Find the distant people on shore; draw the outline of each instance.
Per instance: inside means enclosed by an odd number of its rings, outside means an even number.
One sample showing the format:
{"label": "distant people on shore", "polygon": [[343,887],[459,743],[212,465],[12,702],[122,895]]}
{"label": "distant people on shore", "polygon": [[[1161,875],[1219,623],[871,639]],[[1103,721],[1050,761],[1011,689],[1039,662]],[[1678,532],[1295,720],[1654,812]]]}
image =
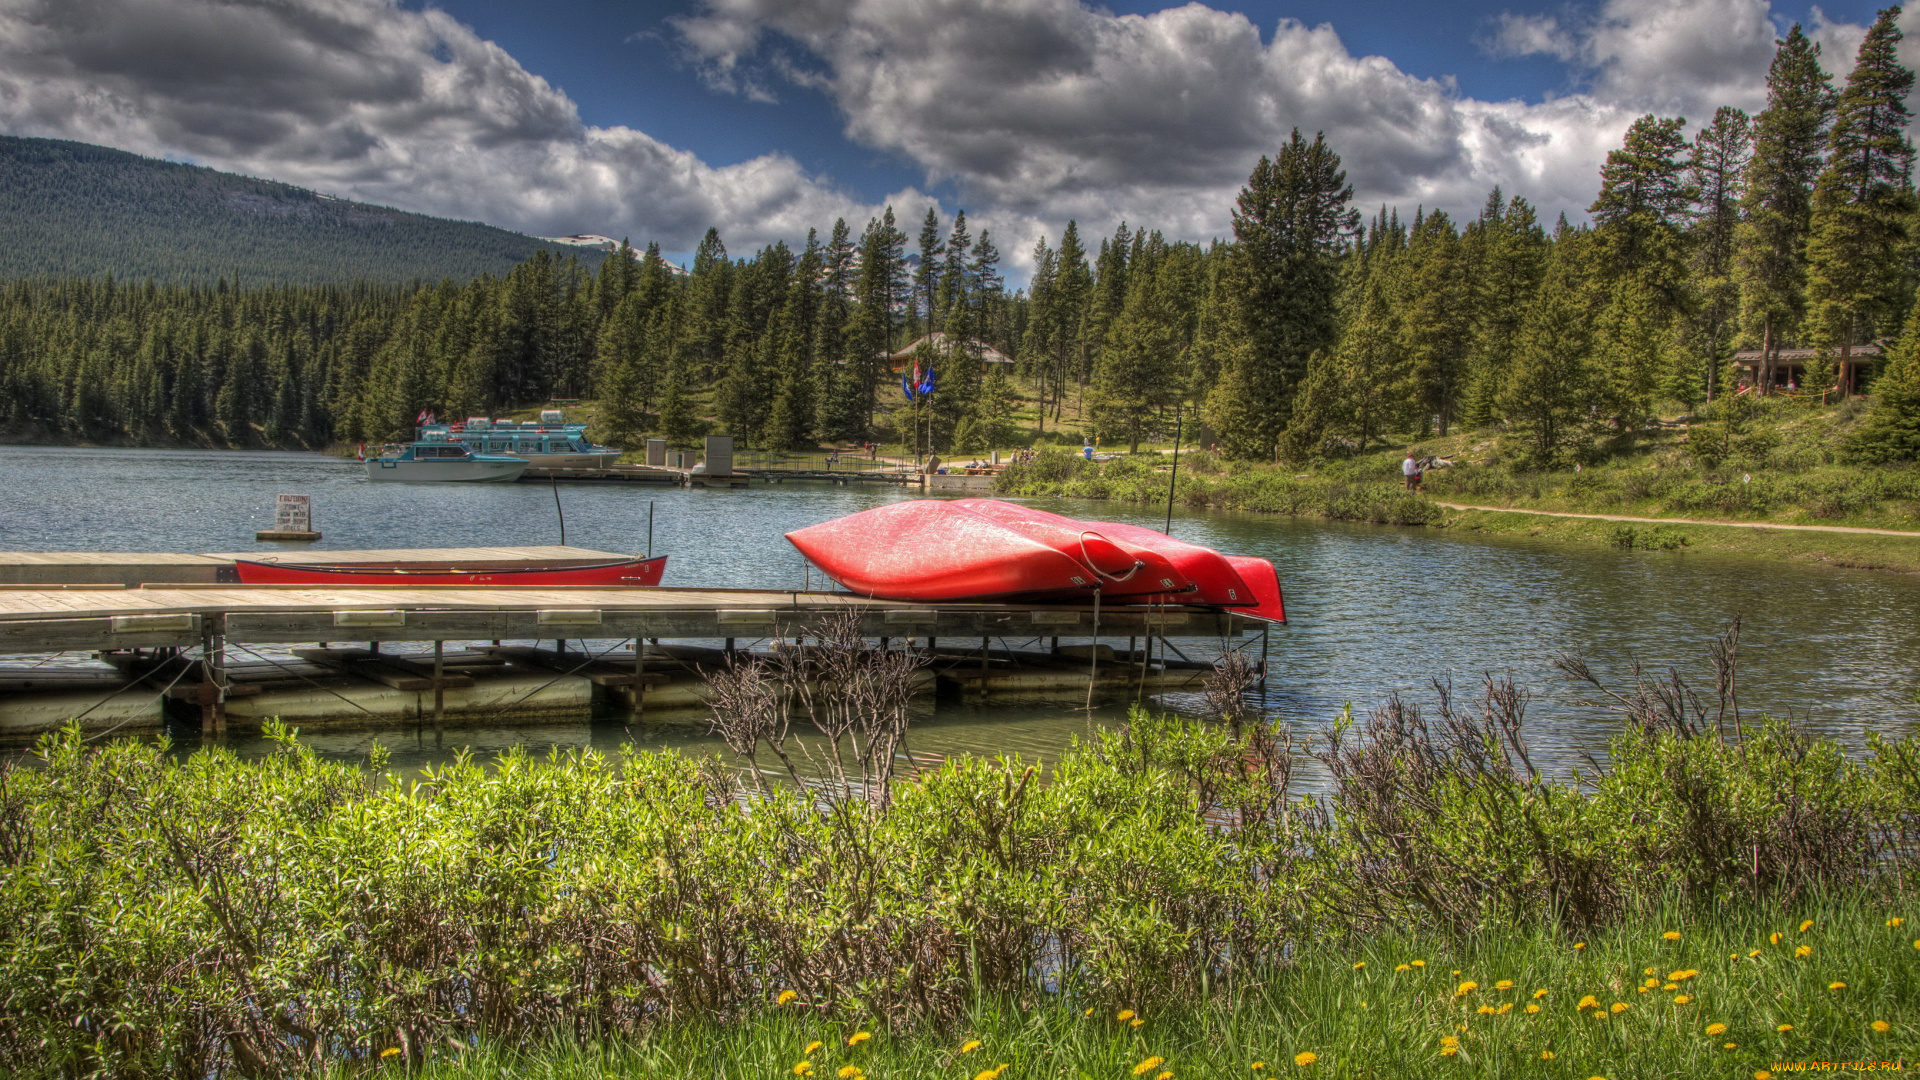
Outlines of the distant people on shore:
{"label": "distant people on shore", "polygon": [[1422,471],[1414,451],[1409,449],[1403,462],[1403,473],[1406,489],[1411,492],[1417,493],[1420,489],[1422,478]]}

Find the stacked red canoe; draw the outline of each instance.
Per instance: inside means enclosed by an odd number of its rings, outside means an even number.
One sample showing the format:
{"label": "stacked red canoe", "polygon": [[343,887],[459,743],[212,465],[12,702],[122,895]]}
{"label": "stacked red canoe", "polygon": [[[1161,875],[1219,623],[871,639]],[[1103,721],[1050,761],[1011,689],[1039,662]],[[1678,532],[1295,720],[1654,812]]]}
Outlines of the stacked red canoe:
{"label": "stacked red canoe", "polygon": [[1115,523],[1090,523],[1011,503],[985,499],[906,500],[785,534],[807,559],[848,590],[876,598],[922,602],[998,599],[1089,599],[1097,592],[1105,604],[1192,604],[1221,607],[1275,622],[1285,622],[1284,603],[1275,567],[1265,559],[1225,555],[1142,527]]}

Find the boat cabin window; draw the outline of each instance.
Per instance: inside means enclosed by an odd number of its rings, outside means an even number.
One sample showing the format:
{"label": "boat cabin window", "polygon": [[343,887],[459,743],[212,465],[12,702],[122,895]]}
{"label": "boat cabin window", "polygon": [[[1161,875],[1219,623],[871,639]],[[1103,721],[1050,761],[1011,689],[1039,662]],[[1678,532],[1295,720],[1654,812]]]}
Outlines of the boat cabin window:
{"label": "boat cabin window", "polygon": [[427,446],[417,448],[415,457],[420,458],[461,458],[467,456],[467,451],[463,446],[453,445],[446,446]]}

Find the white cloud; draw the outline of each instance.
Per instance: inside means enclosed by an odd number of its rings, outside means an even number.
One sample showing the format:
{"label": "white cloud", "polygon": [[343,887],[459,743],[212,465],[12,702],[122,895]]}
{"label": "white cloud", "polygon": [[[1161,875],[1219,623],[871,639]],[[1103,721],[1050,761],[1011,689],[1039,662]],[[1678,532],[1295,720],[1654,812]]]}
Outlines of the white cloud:
{"label": "white cloud", "polygon": [[1486,50],[1497,56],[1550,55],[1565,62],[1579,58],[1580,48],[1574,35],[1561,26],[1558,18],[1550,15],[1518,15],[1508,12],[1497,17],[1495,33],[1483,43]]}
{"label": "white cloud", "polygon": [[0,131],[86,140],[153,155],[169,154],[359,199],[548,234],[591,231],[659,240],[670,249],[689,249],[709,225],[717,226],[736,248],[796,236],[841,214],[860,224],[873,209],[778,153],[719,168],[634,129],[586,127],[567,96],[443,12],[407,12],[390,0],[0,0]]}

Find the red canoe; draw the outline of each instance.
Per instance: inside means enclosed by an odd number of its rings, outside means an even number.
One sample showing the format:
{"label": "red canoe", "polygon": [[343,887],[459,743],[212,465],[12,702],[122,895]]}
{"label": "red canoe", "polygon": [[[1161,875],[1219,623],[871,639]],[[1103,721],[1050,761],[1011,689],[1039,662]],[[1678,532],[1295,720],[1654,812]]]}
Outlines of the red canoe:
{"label": "red canoe", "polygon": [[991,499],[953,499],[955,504],[998,521],[1081,561],[1099,574],[1101,596],[1111,599],[1192,591],[1194,584],[1161,553],[1134,543],[1116,540],[1075,519],[1017,504]]}
{"label": "red canoe", "polygon": [[1161,554],[1181,573],[1198,587],[1196,591],[1180,597],[1168,597],[1170,601],[1223,606],[1241,606],[1257,603],[1254,592],[1226,558],[1214,550],[1173,539],[1157,531],[1138,526],[1107,522],[1087,522],[1084,526],[1098,531],[1118,543],[1134,544]]}
{"label": "red canoe", "polygon": [[1248,556],[1225,555],[1224,557],[1249,586],[1257,603],[1250,608],[1238,608],[1239,613],[1277,623],[1286,623],[1284,601],[1276,567],[1269,560]]}
{"label": "red canoe", "polygon": [[916,500],[890,504],[791,532],[785,536],[813,564],[850,591],[870,597],[921,602],[951,601],[1052,593],[1091,593],[1097,577],[1077,560],[1002,523],[946,500]]}
{"label": "red canoe", "polygon": [[237,575],[242,584],[361,585],[618,586],[657,586],[661,581],[667,556],[659,556],[596,564],[471,566],[463,568],[449,564],[423,563],[356,563],[310,564],[236,560]]}

